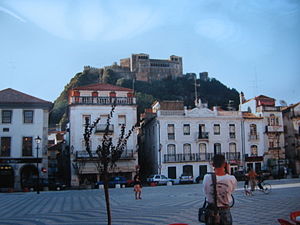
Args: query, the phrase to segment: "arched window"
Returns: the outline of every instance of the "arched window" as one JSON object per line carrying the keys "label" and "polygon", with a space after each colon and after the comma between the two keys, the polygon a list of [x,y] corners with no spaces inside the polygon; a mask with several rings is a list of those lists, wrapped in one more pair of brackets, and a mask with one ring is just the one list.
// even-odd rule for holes
{"label": "arched window", "polygon": [[232,153],[236,153],[236,143],[230,143],[229,146],[229,152]]}
{"label": "arched window", "polygon": [[186,161],[191,160],[192,155],[191,154],[191,145],[189,144],[184,144],[183,147],[183,159]]}
{"label": "arched window", "polygon": [[257,128],[256,124],[250,124],[250,135],[256,135],[257,133]]}
{"label": "arched window", "polygon": [[199,148],[199,150],[201,154],[205,154],[207,150],[206,144],[204,143],[200,143]]}
{"label": "arched window", "polygon": [[251,156],[258,156],[258,150],[256,145],[252,145],[251,148]]}
{"label": "arched window", "polygon": [[167,154],[170,155],[175,155],[176,153],[176,148],[174,144],[169,144],[167,147]]}
{"label": "arched window", "polygon": [[221,154],[221,144],[219,143],[215,143],[214,146],[214,154]]}
{"label": "arched window", "polygon": [[176,162],[176,146],[174,144],[170,144],[168,145],[167,146],[167,155],[165,157],[165,161],[168,162]]}

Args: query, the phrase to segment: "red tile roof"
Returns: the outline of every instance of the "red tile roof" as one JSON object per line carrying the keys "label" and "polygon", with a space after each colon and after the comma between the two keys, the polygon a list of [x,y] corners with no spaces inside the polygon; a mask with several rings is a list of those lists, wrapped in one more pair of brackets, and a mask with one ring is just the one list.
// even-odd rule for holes
{"label": "red tile roof", "polygon": [[98,84],[94,84],[78,87],[71,89],[74,90],[83,90],[100,91],[122,91],[133,92],[133,90],[128,88],[117,86],[109,84],[97,83]]}
{"label": "red tile roof", "polygon": [[51,102],[40,99],[24,93],[18,91],[10,88],[6,88],[8,89],[1,90],[0,93],[0,104],[40,104],[47,105],[51,106],[52,104]]}
{"label": "red tile roof", "polygon": [[252,119],[263,119],[263,117],[256,116],[255,114],[247,112],[242,112],[243,118]]}

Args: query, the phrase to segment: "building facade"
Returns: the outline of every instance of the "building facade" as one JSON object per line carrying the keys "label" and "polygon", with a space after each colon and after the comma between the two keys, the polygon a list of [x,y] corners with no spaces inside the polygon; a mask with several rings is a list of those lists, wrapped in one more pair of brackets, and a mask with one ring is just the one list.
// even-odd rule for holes
{"label": "building facade", "polygon": [[[137,111],[136,101],[133,90],[126,88],[105,84],[94,84],[86,86],[74,88],[69,93],[69,118],[71,165],[71,186],[77,186],[83,184],[93,184],[101,179],[100,174],[93,160],[98,160],[89,158],[85,149],[85,145],[83,136],[84,132],[84,125],[86,120],[93,122],[100,116],[100,120],[92,135],[90,144],[92,152],[96,152],[97,147],[101,142],[106,126],[108,115],[111,111],[111,105],[116,101],[116,107],[109,127],[109,131],[114,143],[116,144],[121,131],[121,126],[125,125],[127,130],[136,125],[137,119],[136,115]],[[135,131],[128,139],[127,146],[116,166],[111,172],[112,174],[119,175],[132,179],[136,172],[138,163],[137,146],[137,136]]]}
{"label": "building facade", "polygon": [[289,164],[289,168],[293,169],[291,170],[292,174],[297,175],[295,174],[300,175],[300,103],[298,103],[287,107],[283,107],[282,114],[283,112],[283,119],[285,134],[285,143],[286,157],[288,160]]}
{"label": "building facade", "polygon": [[[0,153],[0,188],[11,188],[16,190],[20,190],[25,187],[27,182],[37,176],[38,172],[41,177],[48,178],[47,170],[48,166],[47,154],[48,124],[49,111],[52,106],[52,103],[23,93],[9,88],[0,91],[0,136],[1,140]],[[40,141],[35,141],[37,137],[40,137]],[[44,174],[41,172],[43,167]]]}
{"label": "building facade", "polygon": [[211,163],[212,157],[216,154],[224,154],[226,161],[230,163],[231,167],[231,172],[245,168],[253,168],[259,170],[265,167],[263,160],[264,150],[264,144],[263,139],[256,138],[263,135],[262,124],[263,120],[253,115],[245,114],[239,111],[224,111],[215,106],[213,110],[208,109],[205,104],[198,102],[197,107],[190,110],[183,106],[183,102],[174,102],[157,102],[153,104],[152,112],[143,117],[141,137],[142,142],[141,147],[142,151],[141,154],[141,169],[146,172],[146,175],[158,173],[165,175],[171,178],[177,179],[183,174],[191,175],[195,178],[199,176],[202,178],[207,172],[212,170]]}
{"label": "building facade", "polygon": [[240,107],[240,111],[251,113],[257,116],[262,118],[265,127],[263,136],[264,144],[264,160],[272,171],[273,176],[278,176],[282,175],[284,166],[287,166],[287,162],[285,159],[285,147],[284,132],[283,119],[281,110],[281,106],[275,106],[275,99],[262,95],[256,97],[245,101],[243,94],[241,94]]}

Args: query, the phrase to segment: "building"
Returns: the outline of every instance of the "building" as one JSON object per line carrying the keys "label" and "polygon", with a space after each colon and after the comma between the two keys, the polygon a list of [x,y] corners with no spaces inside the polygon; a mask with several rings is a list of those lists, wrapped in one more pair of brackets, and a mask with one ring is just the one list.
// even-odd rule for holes
{"label": "building", "polygon": [[274,176],[280,176],[283,171],[283,167],[287,165],[285,158],[285,149],[284,134],[283,119],[281,110],[281,106],[275,106],[275,99],[262,95],[256,97],[248,100],[246,100],[241,92],[240,101],[240,111],[245,112],[251,113],[257,116],[262,118],[265,127],[263,136],[264,144],[264,160],[270,170],[271,169]]}
{"label": "building", "polygon": [[[125,88],[108,84],[94,84],[75,88],[69,91],[69,120],[71,164],[71,185],[76,186],[84,184],[93,184],[101,179],[95,164],[94,159],[89,158],[87,153],[85,150],[85,145],[83,136],[84,132],[84,125],[86,120],[93,122],[100,116],[100,120],[91,138],[91,150],[95,153],[98,145],[101,144],[101,138],[104,133],[108,116],[111,111],[111,106],[114,101],[116,102],[116,107],[109,128],[110,133],[113,139],[113,143],[117,143],[117,141],[121,131],[121,126],[125,124],[127,130],[128,130],[137,123],[137,110],[136,99],[132,89]],[[135,175],[138,164],[137,143],[137,136],[134,131],[127,143],[127,148],[123,153],[115,168],[110,171],[113,175],[121,175],[131,179]]]}
{"label": "building", "polygon": [[[20,190],[26,186],[26,182],[40,174],[40,177],[48,178],[47,168],[48,168],[47,152],[48,124],[49,111],[52,106],[52,103],[23,93],[10,88],[0,91],[0,136],[1,140],[0,153],[0,188],[12,188],[16,190]],[[36,142],[38,136],[41,139]],[[44,173],[40,173],[43,167]]]}
{"label": "building", "polygon": [[232,172],[238,169],[242,166],[241,137],[241,123],[242,117],[240,112],[234,111],[221,111],[217,106],[213,110],[207,109],[205,104],[198,103],[196,108],[189,110],[183,106],[183,102],[163,101],[165,102],[155,102],[152,107],[152,116],[145,117],[142,125],[143,129],[143,158],[148,162],[141,163],[141,167],[149,166],[146,168],[140,168],[149,173],[156,173],[163,174],[171,178],[178,178],[183,174],[203,177],[206,173],[212,169],[210,165],[211,160],[214,154],[224,154],[226,159],[231,165]]}
{"label": "building", "polygon": [[155,80],[160,80],[166,78],[170,78],[174,79],[183,75],[182,57],[171,55],[169,59],[150,59],[148,54],[132,54],[130,58],[120,59],[120,67],[126,72],[131,72],[136,80],[147,81],[147,82]]}
{"label": "building", "polygon": [[292,170],[291,172],[295,175],[295,174],[299,175],[300,173],[300,102],[298,103],[297,103],[287,107],[283,107],[282,111],[283,115],[283,119],[285,134],[285,143],[286,157],[288,160],[289,164],[289,168],[293,169]]}

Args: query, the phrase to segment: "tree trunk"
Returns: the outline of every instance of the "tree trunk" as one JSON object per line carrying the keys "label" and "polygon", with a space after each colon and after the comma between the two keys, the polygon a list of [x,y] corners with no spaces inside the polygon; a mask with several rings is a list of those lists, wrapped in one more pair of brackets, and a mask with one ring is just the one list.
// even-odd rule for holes
{"label": "tree trunk", "polygon": [[107,219],[108,223],[106,224],[110,225],[112,224],[111,211],[110,207],[109,190],[108,176],[107,171],[104,171],[104,185],[105,199],[106,203]]}

